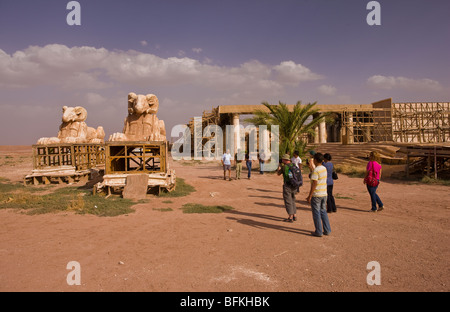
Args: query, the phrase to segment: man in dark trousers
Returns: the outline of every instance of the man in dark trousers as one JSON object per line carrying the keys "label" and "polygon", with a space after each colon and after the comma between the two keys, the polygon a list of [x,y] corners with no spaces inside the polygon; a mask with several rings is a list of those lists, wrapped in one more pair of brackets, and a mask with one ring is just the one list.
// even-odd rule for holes
{"label": "man in dark trousers", "polygon": [[293,165],[290,160],[290,156],[286,153],[282,158],[282,162],[279,166],[277,170],[277,175],[283,175],[283,197],[286,210],[288,214],[288,218],[283,221],[287,222],[291,222],[296,221],[296,210],[297,212],[295,201],[295,195],[297,191],[297,187],[294,187],[289,184],[289,174],[291,174],[289,168]]}

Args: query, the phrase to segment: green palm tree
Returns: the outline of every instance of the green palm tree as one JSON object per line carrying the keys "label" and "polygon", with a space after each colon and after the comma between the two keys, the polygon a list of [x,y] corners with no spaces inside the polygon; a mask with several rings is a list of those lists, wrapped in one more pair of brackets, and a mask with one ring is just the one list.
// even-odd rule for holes
{"label": "green palm tree", "polygon": [[270,131],[270,126],[275,125],[279,125],[279,137],[280,147],[279,151],[281,155],[288,153],[292,156],[293,150],[297,150],[302,154],[306,153],[306,148],[307,142],[301,139],[308,134],[315,136],[315,128],[321,121],[331,121],[326,118],[331,114],[327,113],[321,113],[318,108],[315,108],[316,102],[303,105],[298,100],[291,112],[286,104],[281,102],[277,105],[272,105],[265,102],[261,103],[269,110],[267,111],[260,110],[255,112],[254,117],[244,120],[257,126],[262,125],[266,125]]}

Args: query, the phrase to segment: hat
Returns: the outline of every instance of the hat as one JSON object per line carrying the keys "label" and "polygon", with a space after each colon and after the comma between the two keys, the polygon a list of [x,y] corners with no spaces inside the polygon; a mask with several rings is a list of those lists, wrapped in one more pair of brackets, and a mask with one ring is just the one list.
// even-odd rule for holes
{"label": "hat", "polygon": [[313,150],[312,150],[310,151],[309,152],[310,155],[314,155],[317,153]]}
{"label": "hat", "polygon": [[288,154],[284,154],[282,158],[282,160],[290,160],[290,155]]}

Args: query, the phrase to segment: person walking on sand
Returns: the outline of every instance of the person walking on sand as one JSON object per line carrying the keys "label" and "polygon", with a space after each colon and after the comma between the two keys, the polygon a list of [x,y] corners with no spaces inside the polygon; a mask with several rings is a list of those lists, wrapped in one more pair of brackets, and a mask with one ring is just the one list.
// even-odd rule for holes
{"label": "person walking on sand", "polygon": [[251,179],[251,175],[252,161],[250,158],[249,153],[246,153],[245,157],[246,161],[246,165],[248,172],[248,179]]}
{"label": "person walking on sand", "polygon": [[[382,171],[382,167],[380,163],[380,158],[378,152],[371,152],[369,155],[369,161],[366,168],[366,173],[363,182],[366,186],[370,196],[371,200],[371,204],[372,206],[370,212],[382,211],[385,208],[378,194],[377,193],[377,189],[379,185],[381,177]],[[378,203],[378,209],[376,208]]]}
{"label": "person walking on sand", "polygon": [[307,202],[311,204],[312,213],[315,229],[312,233],[313,236],[321,237],[323,235],[330,235],[331,231],[331,228],[326,208],[327,196],[327,185],[326,181],[327,177],[327,172],[326,168],[322,164],[324,159],[322,153],[315,153],[313,158],[315,167],[311,175],[311,186],[309,194],[307,198],[306,197]]}
{"label": "person walking on sand", "polygon": [[289,174],[293,174],[290,171],[290,167],[295,166],[291,163],[289,154],[285,154],[282,158],[282,163],[278,166],[277,171],[277,175],[283,175],[283,197],[286,211],[289,217],[283,221],[288,222],[292,222],[297,220],[296,215],[297,208],[295,202],[295,195],[298,187],[294,187],[289,184]]}
{"label": "person walking on sand", "polygon": [[236,180],[240,179],[240,177],[242,170],[243,155],[243,154],[239,148],[236,153],[234,159],[235,157],[236,173]]}
{"label": "person walking on sand", "polygon": [[231,156],[229,148],[228,150],[227,148],[226,153],[223,154],[221,161],[223,166],[224,174],[224,180],[226,180],[226,171],[228,171],[229,182],[230,180],[231,182]]}
{"label": "person walking on sand", "polygon": [[333,188],[334,184],[333,177],[334,166],[332,162],[331,161],[332,157],[329,153],[325,153],[324,155],[324,159],[323,166],[326,168],[327,172],[327,212],[329,213],[333,212],[337,212],[335,201],[333,194]]}

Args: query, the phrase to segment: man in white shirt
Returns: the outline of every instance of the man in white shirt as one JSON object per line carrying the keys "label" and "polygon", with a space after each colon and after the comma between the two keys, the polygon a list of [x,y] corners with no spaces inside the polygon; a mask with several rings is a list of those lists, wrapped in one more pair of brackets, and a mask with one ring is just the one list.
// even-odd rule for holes
{"label": "man in white shirt", "polygon": [[223,154],[221,161],[223,166],[224,172],[224,180],[226,180],[226,171],[228,170],[229,181],[231,181],[231,156],[229,148],[228,150],[227,148],[226,153]]}

